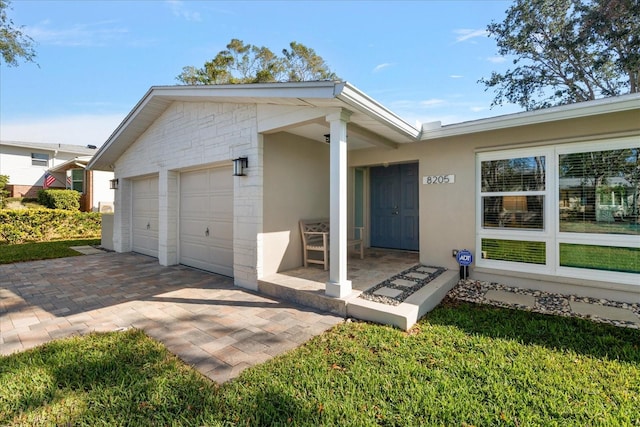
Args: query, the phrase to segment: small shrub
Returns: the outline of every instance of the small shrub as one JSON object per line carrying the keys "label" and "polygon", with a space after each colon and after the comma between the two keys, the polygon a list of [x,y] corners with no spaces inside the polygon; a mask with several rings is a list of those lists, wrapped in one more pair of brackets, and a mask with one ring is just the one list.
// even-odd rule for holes
{"label": "small shrub", "polygon": [[47,189],[38,191],[38,202],[43,205],[51,209],[59,209],[75,211],[79,210],[80,206],[80,200],[81,194],[74,190],[61,190]]}
{"label": "small shrub", "polygon": [[77,238],[99,238],[101,233],[101,214],[96,212],[84,212],[55,209],[30,209],[26,210],[6,210],[0,211],[0,242],[11,244]]}

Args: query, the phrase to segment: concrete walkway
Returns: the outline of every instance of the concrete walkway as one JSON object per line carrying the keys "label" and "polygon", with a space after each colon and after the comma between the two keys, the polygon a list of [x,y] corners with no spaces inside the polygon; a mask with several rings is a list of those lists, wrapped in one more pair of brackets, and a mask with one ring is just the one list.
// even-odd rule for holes
{"label": "concrete walkway", "polygon": [[157,259],[135,254],[102,253],[92,255],[4,265],[0,265],[0,354],[4,355],[34,347],[54,339],[97,331],[110,331],[132,327],[143,329],[149,335],[165,344],[169,350],[219,384],[235,377],[244,369],[292,349],[344,320],[340,317],[258,295],[233,286],[231,279],[181,266],[163,267],[158,265]]}

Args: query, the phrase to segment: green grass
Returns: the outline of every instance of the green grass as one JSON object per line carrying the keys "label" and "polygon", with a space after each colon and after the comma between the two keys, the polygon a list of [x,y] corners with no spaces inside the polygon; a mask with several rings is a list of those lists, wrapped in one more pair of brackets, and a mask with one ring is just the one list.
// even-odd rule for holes
{"label": "green grass", "polygon": [[497,260],[535,264],[545,264],[546,260],[546,246],[545,242],[524,241],[513,240],[493,239],[482,238],[482,251],[487,252],[487,258]]}
{"label": "green grass", "polygon": [[99,334],[53,342],[42,347],[0,359],[0,424],[14,425],[410,425],[570,425],[583,426],[640,425],[640,331],[590,322],[463,303],[455,306],[449,303],[438,307],[408,333],[390,327],[361,323],[344,323],[291,352],[243,372],[238,379],[218,387],[179,362],[165,348],[139,331]]}
{"label": "green grass", "polygon": [[70,246],[96,245],[100,244],[101,239],[77,239],[75,240],[70,240],[43,242],[28,243],[11,245],[4,244],[0,245],[0,264],[37,260],[58,258],[81,255],[81,254],[71,249]]}
{"label": "green grass", "polygon": [[562,266],[624,272],[635,273],[640,273],[640,248],[614,247],[610,247],[590,245],[560,243],[560,265]]}

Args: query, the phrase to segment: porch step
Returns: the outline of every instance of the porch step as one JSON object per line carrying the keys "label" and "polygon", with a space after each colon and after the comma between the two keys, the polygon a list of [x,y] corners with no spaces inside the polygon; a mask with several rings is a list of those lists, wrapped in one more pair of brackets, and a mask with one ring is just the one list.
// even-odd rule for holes
{"label": "porch step", "polygon": [[393,325],[404,330],[411,328],[419,319],[438,305],[446,295],[459,281],[459,272],[455,270],[448,270],[410,296],[403,302],[396,306],[371,301],[353,296],[347,300],[347,316],[383,324]]}
{"label": "porch step", "polygon": [[346,305],[346,300],[326,296],[324,288],[318,289],[318,283],[310,280],[279,274],[275,274],[258,281],[258,292],[267,295],[305,306],[314,308],[341,316],[345,318],[347,314]]}
{"label": "porch step", "polygon": [[457,270],[447,270],[431,282],[410,296],[403,302],[397,306],[374,302],[359,298],[361,291],[354,291],[352,295],[344,299],[333,298],[325,296],[324,289],[318,289],[318,283],[310,280],[278,274],[273,275],[258,281],[258,289],[260,293],[309,307],[311,307],[345,317],[352,317],[373,322],[392,325],[404,330],[407,330],[416,323],[418,319],[438,305],[449,291],[456,285],[459,279],[459,274]]}

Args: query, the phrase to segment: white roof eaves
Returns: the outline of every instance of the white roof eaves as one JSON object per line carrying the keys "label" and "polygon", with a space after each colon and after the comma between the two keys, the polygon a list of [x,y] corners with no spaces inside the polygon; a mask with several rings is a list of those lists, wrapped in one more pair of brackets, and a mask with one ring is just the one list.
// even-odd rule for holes
{"label": "white roof eaves", "polygon": [[83,146],[68,144],[49,143],[37,142],[13,141],[5,140],[1,140],[0,145],[3,145],[31,149],[45,151],[70,153],[68,154],[84,155],[93,154],[94,150]]}
{"label": "white roof eaves", "polygon": [[74,166],[77,166],[79,168],[86,168],[87,164],[91,160],[91,156],[81,156],[68,160],[63,163],[53,167],[49,168],[49,171],[54,172],[62,172],[70,169],[74,169]]}
{"label": "white roof eaves", "polygon": [[142,132],[127,132],[130,126],[146,109],[155,104],[157,108],[157,114],[153,116],[154,120],[172,102],[178,100],[190,100],[190,101],[232,98],[239,102],[244,98],[254,100],[259,99],[295,98],[318,98],[333,99],[336,85],[341,83],[333,81],[319,81],[315,82],[271,83],[244,85],[197,85],[155,86],[151,87],[129,113],[98,151],[87,166],[89,170],[94,169],[111,170],[111,162],[104,157],[117,146],[121,144],[129,146]]}
{"label": "white roof eaves", "polygon": [[324,98],[329,99],[334,97],[335,87],[341,82],[331,81],[314,81],[312,82],[268,83],[244,84],[205,85],[154,86],[149,90],[154,92],[154,96],[165,96],[175,99],[202,99],[223,98],[227,97],[239,99],[246,98],[252,99],[259,98]]}
{"label": "white roof eaves", "polygon": [[509,128],[577,118],[631,110],[640,109],[640,93],[636,93],[566,105],[493,117],[443,126],[435,129],[423,129],[420,136],[421,141],[433,139]]}
{"label": "white roof eaves", "polygon": [[116,142],[118,138],[126,128],[128,124],[130,124],[139,113],[151,97],[154,87],[151,87],[112,133],[103,145],[99,149],[93,157],[91,161],[87,164],[86,169],[89,170],[95,169],[102,170],[111,170],[111,166],[100,161],[105,154]]}
{"label": "white roof eaves", "polygon": [[[152,86],[96,153],[91,162],[87,165],[87,169],[111,170],[111,165],[124,150],[139,137],[145,128],[152,123],[171,102],[181,100],[197,101],[215,100],[241,102],[244,98],[248,102],[281,102],[286,99],[296,99],[302,104],[314,105],[312,100],[336,100],[347,108],[353,108],[384,124],[395,131],[410,138],[415,141],[419,135],[419,130],[410,125],[377,102],[346,82],[338,81],[316,81],[310,82],[272,83],[241,85],[207,85]],[[151,110],[155,107],[155,112],[143,119],[148,121],[135,129],[131,128],[131,124],[143,117],[146,110]]]}
{"label": "white roof eaves", "polygon": [[341,86],[336,86],[336,98],[342,101],[348,105],[386,125],[403,135],[415,140],[419,138],[421,131],[405,121],[397,115],[355,87],[344,81]]}

